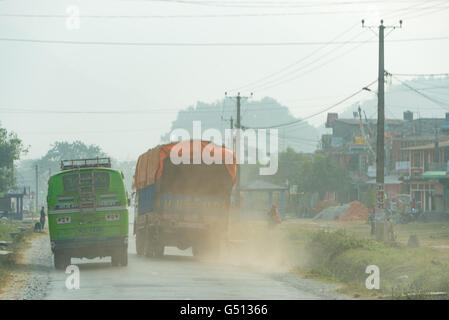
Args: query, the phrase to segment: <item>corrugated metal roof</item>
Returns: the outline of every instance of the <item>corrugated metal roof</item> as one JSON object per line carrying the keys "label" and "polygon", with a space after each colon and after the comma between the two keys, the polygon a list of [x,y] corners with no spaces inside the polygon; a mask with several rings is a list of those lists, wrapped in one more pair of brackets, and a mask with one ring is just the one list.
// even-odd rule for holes
{"label": "corrugated metal roof", "polygon": [[[429,144],[425,144],[425,145],[409,147],[401,148],[401,150],[406,150],[410,151],[419,150],[430,150],[435,148],[435,143],[431,143]],[[449,145],[449,140],[445,140],[447,141],[443,141],[439,142],[439,147],[448,147]]]}
{"label": "corrugated metal roof", "polygon": [[[384,179],[384,183],[385,185],[402,184],[403,181],[399,180],[399,176],[391,175],[389,176],[385,176]],[[372,179],[365,182],[368,184],[376,184],[376,179]]]}
{"label": "corrugated metal roof", "polygon": [[[349,124],[358,125],[360,124],[360,119],[337,119],[333,122],[341,122]],[[407,121],[403,120],[391,119],[386,119],[385,122],[385,124],[402,124]],[[377,119],[368,119],[368,123],[375,124],[377,124]],[[363,120],[364,125],[366,121],[367,120]]]}

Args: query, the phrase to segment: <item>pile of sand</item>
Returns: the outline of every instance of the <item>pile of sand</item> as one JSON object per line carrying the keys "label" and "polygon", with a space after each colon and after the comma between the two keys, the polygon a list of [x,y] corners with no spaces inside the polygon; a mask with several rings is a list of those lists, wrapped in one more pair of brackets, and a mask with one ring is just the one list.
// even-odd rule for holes
{"label": "pile of sand", "polygon": [[344,215],[348,209],[350,205],[349,204],[345,204],[345,205],[329,207],[329,208],[323,210],[312,219],[314,220],[336,220],[340,217]]}
{"label": "pile of sand", "polygon": [[338,220],[341,221],[352,221],[356,220],[365,221],[368,219],[369,209],[363,204],[357,201],[352,201],[354,202],[351,202],[348,209],[345,214],[339,217]]}
{"label": "pile of sand", "polygon": [[367,207],[358,201],[354,201],[350,203],[343,205],[330,207],[323,210],[314,217],[313,220],[327,220],[350,221],[366,221],[368,218],[369,211]]}
{"label": "pile of sand", "polygon": [[339,203],[333,200],[319,200],[315,205],[314,210],[315,214],[317,214],[326,209],[330,207],[338,206],[339,204]]}

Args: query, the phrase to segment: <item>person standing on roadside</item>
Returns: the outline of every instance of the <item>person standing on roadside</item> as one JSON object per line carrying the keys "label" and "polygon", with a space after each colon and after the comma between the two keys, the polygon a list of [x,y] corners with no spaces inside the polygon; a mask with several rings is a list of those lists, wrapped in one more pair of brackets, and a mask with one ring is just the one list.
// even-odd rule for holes
{"label": "person standing on roadside", "polygon": [[41,230],[45,229],[44,228],[45,222],[45,215],[46,217],[44,206],[42,206],[40,213],[40,218]]}
{"label": "person standing on roadside", "polygon": [[271,209],[268,213],[269,225],[269,227],[273,228],[275,226],[281,223],[282,221],[282,220],[279,214],[278,209],[276,204],[272,204],[272,208]]}

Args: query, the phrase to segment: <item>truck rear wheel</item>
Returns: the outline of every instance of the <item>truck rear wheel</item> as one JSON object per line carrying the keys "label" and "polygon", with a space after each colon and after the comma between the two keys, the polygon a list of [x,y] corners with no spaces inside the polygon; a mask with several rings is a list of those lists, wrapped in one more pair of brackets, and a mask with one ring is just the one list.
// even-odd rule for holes
{"label": "truck rear wheel", "polygon": [[66,254],[63,252],[59,251],[55,251],[54,254],[54,264],[55,268],[61,270],[65,270],[71,263],[71,257]]}
{"label": "truck rear wheel", "polygon": [[154,256],[157,257],[163,257],[164,255],[165,246],[162,245],[158,245],[154,247]]}
{"label": "truck rear wheel", "polygon": [[153,257],[154,253],[153,246],[152,248],[152,243],[147,239],[145,244],[144,247],[144,253],[145,257]]}
{"label": "truck rear wheel", "polygon": [[160,233],[158,229],[159,228],[152,226],[146,230],[144,240],[145,238],[144,249],[144,253],[146,257],[161,257],[164,255],[164,251],[165,247],[160,241]]}
{"label": "truck rear wheel", "polygon": [[145,232],[143,231],[137,231],[136,236],[136,249],[137,255],[144,255],[145,253]]}
{"label": "truck rear wheel", "polygon": [[125,246],[123,247],[116,248],[112,254],[111,259],[111,263],[113,266],[117,266],[121,265],[122,266],[127,266],[128,262],[128,258],[127,247]]}
{"label": "truck rear wheel", "polygon": [[206,258],[209,259],[217,259],[220,255],[220,242],[219,240],[215,240],[209,239],[209,241],[195,244],[192,247],[192,252],[195,258],[202,259]]}
{"label": "truck rear wheel", "polygon": [[126,246],[122,248],[121,259],[120,265],[121,264],[123,266],[127,266],[128,264],[128,250],[127,246]]}

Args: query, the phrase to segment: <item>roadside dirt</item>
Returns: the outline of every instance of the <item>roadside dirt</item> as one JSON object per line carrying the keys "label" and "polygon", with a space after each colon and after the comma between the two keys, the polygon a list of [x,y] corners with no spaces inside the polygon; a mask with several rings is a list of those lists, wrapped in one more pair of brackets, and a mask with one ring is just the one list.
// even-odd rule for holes
{"label": "roadside dirt", "polygon": [[0,300],[29,300],[42,299],[44,296],[48,282],[50,269],[52,268],[51,263],[52,262],[48,234],[43,234],[34,236],[30,239],[31,243],[30,247],[25,251],[19,259],[11,278],[5,285],[0,294]]}

